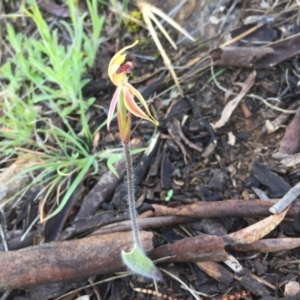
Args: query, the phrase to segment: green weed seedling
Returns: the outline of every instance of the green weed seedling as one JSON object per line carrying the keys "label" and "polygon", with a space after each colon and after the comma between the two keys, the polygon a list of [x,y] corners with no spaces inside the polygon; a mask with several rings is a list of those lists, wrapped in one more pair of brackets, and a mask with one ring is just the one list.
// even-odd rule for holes
{"label": "green weed seedling", "polygon": [[170,201],[173,195],[174,191],[172,189],[168,191],[166,196],[165,197],[165,201],[168,202]]}

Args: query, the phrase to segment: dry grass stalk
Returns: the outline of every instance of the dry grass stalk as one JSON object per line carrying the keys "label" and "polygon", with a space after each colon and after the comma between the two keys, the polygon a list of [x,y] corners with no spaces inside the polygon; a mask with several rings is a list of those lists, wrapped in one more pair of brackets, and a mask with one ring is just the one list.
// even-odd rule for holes
{"label": "dry grass stalk", "polygon": [[155,30],[152,22],[154,22],[159,29],[167,39],[174,48],[174,49],[178,49],[175,43],[167,32],[161,24],[155,15],[159,16],[184,35],[191,40],[194,41],[194,38],[184,29],[176,22],[162,11],[156,7],[144,1],[136,0],[138,6],[143,16],[146,26],[152,37],[157,47],[160,52],[163,59],[165,65],[169,71],[178,89],[181,96],[183,96],[183,92],[180,86],[178,78],[175,72],[171,62],[166,52],[159,39]]}

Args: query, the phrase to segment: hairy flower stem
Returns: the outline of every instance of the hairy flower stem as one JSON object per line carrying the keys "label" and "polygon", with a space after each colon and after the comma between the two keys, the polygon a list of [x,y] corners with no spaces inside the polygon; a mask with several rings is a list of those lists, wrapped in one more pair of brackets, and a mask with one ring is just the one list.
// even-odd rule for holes
{"label": "hairy flower stem", "polygon": [[127,141],[122,141],[124,151],[125,155],[126,166],[127,178],[127,184],[128,200],[129,212],[132,229],[134,241],[135,245],[141,249],[141,245],[139,235],[138,223],[137,218],[137,213],[135,205],[134,183],[134,176],[133,171],[132,158],[130,153],[130,149],[129,142]]}

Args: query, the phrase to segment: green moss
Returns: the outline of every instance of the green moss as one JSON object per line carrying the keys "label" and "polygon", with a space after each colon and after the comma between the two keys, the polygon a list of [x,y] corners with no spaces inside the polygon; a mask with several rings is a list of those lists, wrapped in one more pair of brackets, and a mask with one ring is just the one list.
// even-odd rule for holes
{"label": "green moss", "polygon": [[[125,23],[126,30],[131,33],[137,33],[141,28],[137,23],[132,20],[128,19],[127,20]],[[130,15],[131,17],[136,19],[140,21],[142,21],[143,20],[141,12],[137,10],[135,10],[130,13]]]}

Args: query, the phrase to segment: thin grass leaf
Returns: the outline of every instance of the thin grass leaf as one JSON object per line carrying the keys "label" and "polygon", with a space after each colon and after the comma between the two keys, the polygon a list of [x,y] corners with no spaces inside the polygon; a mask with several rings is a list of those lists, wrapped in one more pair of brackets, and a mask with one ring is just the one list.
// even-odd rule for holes
{"label": "thin grass leaf", "polygon": [[75,190],[79,184],[81,182],[91,166],[92,166],[94,159],[94,157],[93,156],[89,156],[86,161],[85,164],[85,165],[72,183],[68,190],[64,196],[60,204],[59,205],[52,213],[42,220],[40,221],[43,222],[44,222],[57,214],[61,211],[69,199],[72,194]]}

